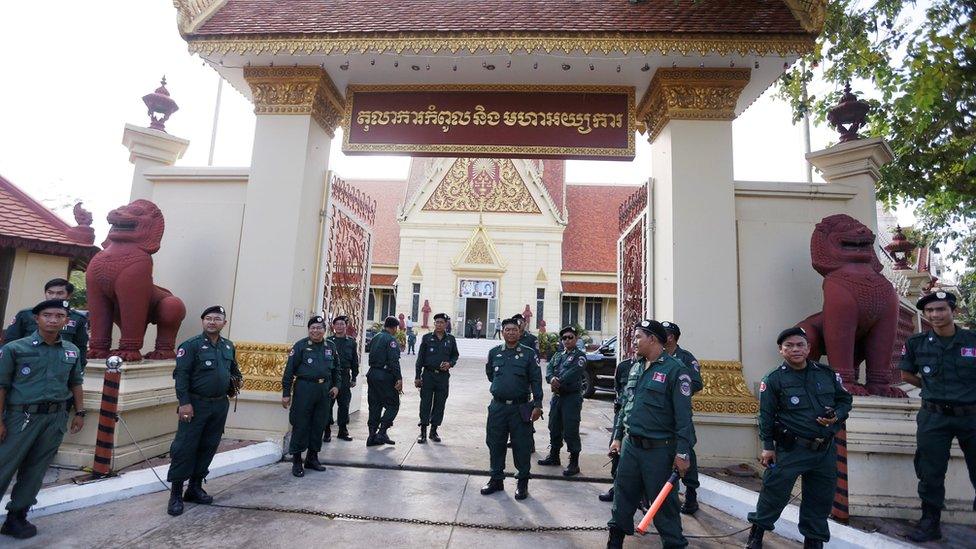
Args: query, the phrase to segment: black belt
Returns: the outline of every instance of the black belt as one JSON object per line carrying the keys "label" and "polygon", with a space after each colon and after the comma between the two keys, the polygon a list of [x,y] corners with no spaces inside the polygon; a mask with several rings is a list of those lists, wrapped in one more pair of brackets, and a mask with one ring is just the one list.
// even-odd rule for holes
{"label": "black belt", "polygon": [[326,378],[307,377],[303,376],[299,376],[297,379],[314,383],[320,384],[325,383],[326,379]]}
{"label": "black belt", "polygon": [[976,415],[976,404],[950,404],[936,403],[923,400],[921,404],[921,408],[938,414],[950,416],[969,416]]}
{"label": "black belt", "polygon": [[48,402],[29,404],[13,404],[7,405],[7,410],[32,414],[36,413],[43,414],[60,412],[62,410],[66,409],[66,403],[62,401],[60,402]]}
{"label": "black belt", "polygon": [[629,434],[629,436],[631,443],[643,449],[652,449],[673,446],[675,442],[674,439],[654,439],[643,437],[637,435]]}
{"label": "black belt", "polygon": [[209,397],[190,392],[191,397],[199,400],[210,401],[218,401],[227,399],[227,394],[216,397]]}
{"label": "black belt", "polygon": [[428,367],[427,366],[423,367],[424,372],[425,371],[429,371],[435,373],[448,373],[449,371],[442,370],[441,371],[440,366]]}
{"label": "black belt", "polygon": [[529,399],[524,397],[522,398],[512,399],[508,400],[499,398],[497,397],[493,397],[493,400],[498,403],[509,405],[518,405],[528,403]]}
{"label": "black belt", "polygon": [[795,435],[796,443],[813,451],[821,451],[827,448],[832,444],[833,436],[823,438],[809,439]]}
{"label": "black belt", "polygon": [[371,364],[370,363],[369,368],[373,369],[373,368],[386,371],[392,370],[392,367],[391,367],[387,365],[375,365]]}
{"label": "black belt", "polygon": [[578,394],[581,392],[581,389],[578,389],[570,391],[559,389],[558,391],[554,391],[553,394],[555,396],[566,396]]}

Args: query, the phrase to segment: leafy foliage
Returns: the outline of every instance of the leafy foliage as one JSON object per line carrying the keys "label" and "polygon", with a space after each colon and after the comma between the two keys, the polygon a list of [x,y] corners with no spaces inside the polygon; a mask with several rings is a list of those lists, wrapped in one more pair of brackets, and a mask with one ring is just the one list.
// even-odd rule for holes
{"label": "leafy foliage", "polygon": [[86,279],[84,271],[75,270],[70,272],[69,282],[74,285],[74,290],[69,300],[71,307],[75,309],[87,310],[87,298]]}

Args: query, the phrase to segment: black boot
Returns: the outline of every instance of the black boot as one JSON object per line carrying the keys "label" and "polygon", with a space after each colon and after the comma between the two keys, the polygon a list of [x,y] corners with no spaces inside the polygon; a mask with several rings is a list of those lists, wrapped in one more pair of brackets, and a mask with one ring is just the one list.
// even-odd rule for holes
{"label": "black boot", "polygon": [[941,516],[941,509],[934,506],[923,503],[922,508],[922,516],[918,523],[917,529],[908,535],[908,539],[918,543],[941,539],[942,535],[940,526]]}
{"label": "black boot", "polygon": [[37,532],[37,528],[32,524],[26,520],[27,509],[20,511],[9,511],[7,517],[0,530],[0,534],[6,535],[19,539],[26,539],[35,536]]}
{"label": "black boot", "polygon": [[425,444],[427,440],[427,425],[420,425],[420,434],[417,439],[417,444]]}
{"label": "black boot", "polygon": [[305,473],[304,470],[302,457],[300,452],[293,453],[292,475],[296,477],[303,477]]}
{"label": "black boot", "polygon": [[762,549],[763,545],[763,537],[765,530],[760,526],[756,524],[753,524],[750,530],[749,538],[745,547],[747,549]]}
{"label": "black boot", "polygon": [[437,432],[437,427],[436,425],[432,425],[430,429],[429,436],[430,439],[435,442],[441,442],[441,438],[439,436]]}
{"label": "black boot", "polygon": [[376,436],[376,440],[381,443],[384,444],[394,445],[396,442],[390,439],[387,433],[389,426],[382,425],[380,428]]}
{"label": "black boot", "polygon": [[348,430],[346,425],[340,425],[338,433],[337,438],[344,441],[352,441],[353,439],[349,434]]}
{"label": "black boot", "polygon": [[528,489],[528,478],[522,478],[517,480],[517,487],[514,496],[516,500],[523,500],[527,498],[529,494]]}
{"label": "black boot", "polygon": [[207,505],[213,503],[213,498],[205,492],[202,486],[203,478],[191,477],[188,487],[183,496],[183,501]]}
{"label": "black boot", "polygon": [[172,516],[178,516],[182,514],[184,510],[183,493],[183,481],[173,481],[171,487],[171,493],[167,510],[168,514]]}
{"label": "black boot", "polygon": [[325,471],[326,467],[322,464],[320,462],[316,451],[308,450],[304,463],[304,466],[310,469],[317,471]]}
{"label": "black boot", "polygon": [[331,428],[331,424],[325,428],[323,439],[323,442],[331,442],[332,438]]}
{"label": "black boot", "polygon": [[499,491],[504,491],[503,480],[501,479],[491,479],[481,488],[480,493],[483,495],[489,495]]}
{"label": "black boot", "polygon": [[607,549],[622,549],[625,536],[624,532],[617,528],[610,528],[609,533],[608,540],[606,545]]}
{"label": "black boot", "polygon": [[614,488],[611,486],[607,492],[603,493],[598,496],[599,500],[603,502],[612,502],[614,497]]}
{"label": "black boot", "polygon": [[699,505],[697,499],[696,489],[688,487],[685,493],[684,503],[680,509],[680,513],[690,515],[692,515],[699,510]]}
{"label": "black boot", "polygon": [[382,445],[383,443],[377,439],[376,428],[372,427],[369,427],[369,433],[368,437],[366,441],[366,446],[369,447],[373,446]]}
{"label": "black boot", "polygon": [[553,449],[551,448],[547,457],[546,458],[537,460],[537,464],[545,466],[561,466],[561,463],[559,453],[559,449]]}
{"label": "black boot", "polygon": [[568,465],[561,475],[568,477],[577,475],[580,473],[579,462],[579,451],[574,453],[570,453],[570,460]]}
{"label": "black boot", "polygon": [[819,540],[816,540],[809,538],[804,537],[804,542],[804,546],[803,544],[804,549],[823,549],[823,541]]}

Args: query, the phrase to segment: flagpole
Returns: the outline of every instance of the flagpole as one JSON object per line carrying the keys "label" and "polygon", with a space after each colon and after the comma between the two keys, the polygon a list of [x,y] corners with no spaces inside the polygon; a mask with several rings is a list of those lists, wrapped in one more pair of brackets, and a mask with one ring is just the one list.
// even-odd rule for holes
{"label": "flagpole", "polygon": [[211,139],[208,160],[208,166],[212,166],[213,162],[218,123],[220,103],[221,103],[222,89],[223,78],[218,74],[218,82],[216,99],[213,118]]}

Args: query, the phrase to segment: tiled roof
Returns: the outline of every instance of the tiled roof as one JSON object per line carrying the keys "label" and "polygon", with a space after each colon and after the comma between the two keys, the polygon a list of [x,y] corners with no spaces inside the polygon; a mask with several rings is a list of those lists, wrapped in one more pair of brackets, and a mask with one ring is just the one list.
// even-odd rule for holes
{"label": "tiled roof", "polygon": [[542,160],[543,168],[543,183],[550,196],[561,214],[565,214],[564,196],[565,190],[565,160]]}
{"label": "tiled roof", "polygon": [[396,279],[396,275],[370,274],[370,286],[392,286]]}
{"label": "tiled roof", "polygon": [[563,271],[596,272],[615,273],[617,268],[616,245],[618,237],[618,208],[630,194],[634,192],[636,186],[582,185],[566,185],[566,204],[568,215],[568,224],[564,232],[562,247]]}
{"label": "tiled roof", "polygon": [[23,248],[37,252],[70,257],[87,261],[97,252],[98,248],[87,243],[78,241],[69,236],[72,227],[37,201],[25,193],[4,177],[0,175],[0,246]]}
{"label": "tiled roof", "polygon": [[373,236],[372,264],[397,265],[399,261],[399,224],[397,220],[397,211],[404,201],[406,180],[346,180],[346,182],[361,190],[376,200],[376,207]]}
{"label": "tiled roof", "polygon": [[804,30],[782,0],[714,0],[696,3],[691,0],[650,0],[634,4],[626,0],[438,0],[289,0],[230,0],[192,34],[197,35],[292,34],[494,32],[609,33],[705,33],[804,34]]}
{"label": "tiled roof", "polygon": [[562,283],[562,289],[564,293],[573,294],[604,296],[616,296],[617,290],[617,283],[591,282],[569,281],[562,282]]}

